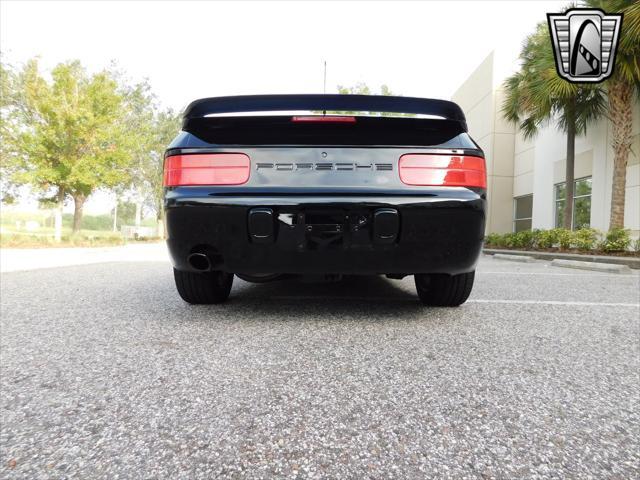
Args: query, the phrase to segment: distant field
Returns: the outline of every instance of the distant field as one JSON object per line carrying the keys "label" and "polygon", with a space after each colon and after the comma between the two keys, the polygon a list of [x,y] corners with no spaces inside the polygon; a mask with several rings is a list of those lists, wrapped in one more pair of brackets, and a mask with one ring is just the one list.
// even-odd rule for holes
{"label": "distant field", "polygon": [[[0,213],[0,223],[2,227],[22,230],[28,222],[37,222],[40,227],[39,231],[48,228],[54,228],[54,220],[52,212],[48,210],[30,211],[25,211],[13,210],[7,207],[3,207]],[[113,216],[109,214],[93,215],[85,214],[82,219],[81,226],[83,230],[113,231]],[[135,221],[131,211],[127,214],[118,215],[117,226],[128,225],[132,225]],[[71,228],[74,216],[70,213],[63,213],[63,228]],[[154,227],[157,223],[156,219],[152,217],[142,219],[141,225]]]}
{"label": "distant field", "polygon": [[[112,232],[113,222],[108,215],[94,216],[86,215],[83,219],[83,225],[95,228],[84,228],[75,234],[71,231],[72,215],[66,213],[63,217],[62,242],[55,242],[54,237],[53,219],[49,211],[36,212],[3,211],[0,217],[0,248],[30,248],[63,246],[61,247],[78,246],[106,246],[121,245],[129,242],[146,241],[154,239],[137,240],[125,239],[120,232]],[[155,226],[155,219],[145,219],[141,224],[145,226]],[[37,225],[28,225],[33,222],[37,222]]]}
{"label": "distant field", "polygon": [[158,241],[158,238],[149,238],[137,240],[129,239],[125,239],[120,232],[116,232],[95,230],[83,230],[73,235],[70,228],[64,228],[62,234],[62,238],[60,242],[55,242],[54,236],[54,232],[52,228],[41,228],[34,232],[12,229],[2,226],[0,237],[0,248],[27,248],[50,247],[66,247],[75,246],[82,247],[123,245],[127,243],[135,243],[149,241]]}
{"label": "distant field", "polygon": [[62,239],[61,242],[55,242],[53,228],[42,228],[35,232],[31,232],[11,230],[3,226],[0,236],[0,247],[5,248],[22,248],[41,247],[64,246],[91,246],[120,245],[125,243],[124,239],[119,232],[82,230],[74,235],[71,234],[71,229],[63,229]]}

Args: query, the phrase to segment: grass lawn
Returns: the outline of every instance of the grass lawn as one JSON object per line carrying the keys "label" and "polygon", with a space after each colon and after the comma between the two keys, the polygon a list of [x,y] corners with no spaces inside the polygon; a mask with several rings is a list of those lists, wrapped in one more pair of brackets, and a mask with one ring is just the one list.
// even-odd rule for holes
{"label": "grass lawn", "polygon": [[30,232],[23,230],[19,230],[4,225],[0,234],[0,248],[30,248],[53,247],[87,247],[114,246],[143,241],[156,241],[159,239],[134,240],[129,240],[125,241],[124,237],[118,232],[95,230],[82,230],[73,235],[70,228],[63,228],[61,242],[55,242],[53,228],[40,228],[36,231]]}

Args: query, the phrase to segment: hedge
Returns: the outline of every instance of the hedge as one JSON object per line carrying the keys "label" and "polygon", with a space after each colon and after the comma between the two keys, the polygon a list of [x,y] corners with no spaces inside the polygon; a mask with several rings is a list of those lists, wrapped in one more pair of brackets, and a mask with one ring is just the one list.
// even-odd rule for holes
{"label": "hedge", "polygon": [[573,231],[561,228],[556,228],[549,230],[543,230],[537,229],[513,233],[499,234],[495,233],[489,234],[484,238],[486,247],[533,249],[546,249],[557,248],[561,250],[571,250],[611,252],[623,252],[632,249],[636,252],[640,251],[640,239],[632,241],[629,230],[623,229],[614,229],[604,233],[592,228],[585,228]]}

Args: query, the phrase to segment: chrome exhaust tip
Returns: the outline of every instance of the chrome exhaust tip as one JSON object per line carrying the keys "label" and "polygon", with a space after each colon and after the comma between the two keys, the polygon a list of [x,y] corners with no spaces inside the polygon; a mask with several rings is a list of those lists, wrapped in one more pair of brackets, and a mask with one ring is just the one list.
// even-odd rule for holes
{"label": "chrome exhaust tip", "polygon": [[198,271],[204,272],[211,270],[211,263],[209,258],[206,254],[197,252],[199,253],[192,253],[187,257],[187,261],[192,268]]}

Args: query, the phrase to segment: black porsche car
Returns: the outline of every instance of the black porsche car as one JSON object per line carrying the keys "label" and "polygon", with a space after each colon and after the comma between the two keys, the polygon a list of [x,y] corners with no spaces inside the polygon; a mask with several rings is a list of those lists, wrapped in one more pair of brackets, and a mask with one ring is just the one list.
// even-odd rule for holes
{"label": "black porsche car", "polygon": [[263,282],[291,276],[312,276],[325,279],[338,279],[345,275],[385,275],[396,280],[414,274],[418,296],[425,305],[458,306],[469,297],[484,235],[486,199],[486,172],[483,152],[467,133],[466,118],[457,104],[448,101],[405,97],[353,95],[269,95],[208,98],[194,101],[185,109],[182,130],[165,152],[164,169],[166,232],[178,294],[189,303],[220,303],[229,297],[234,275],[246,281]]}

